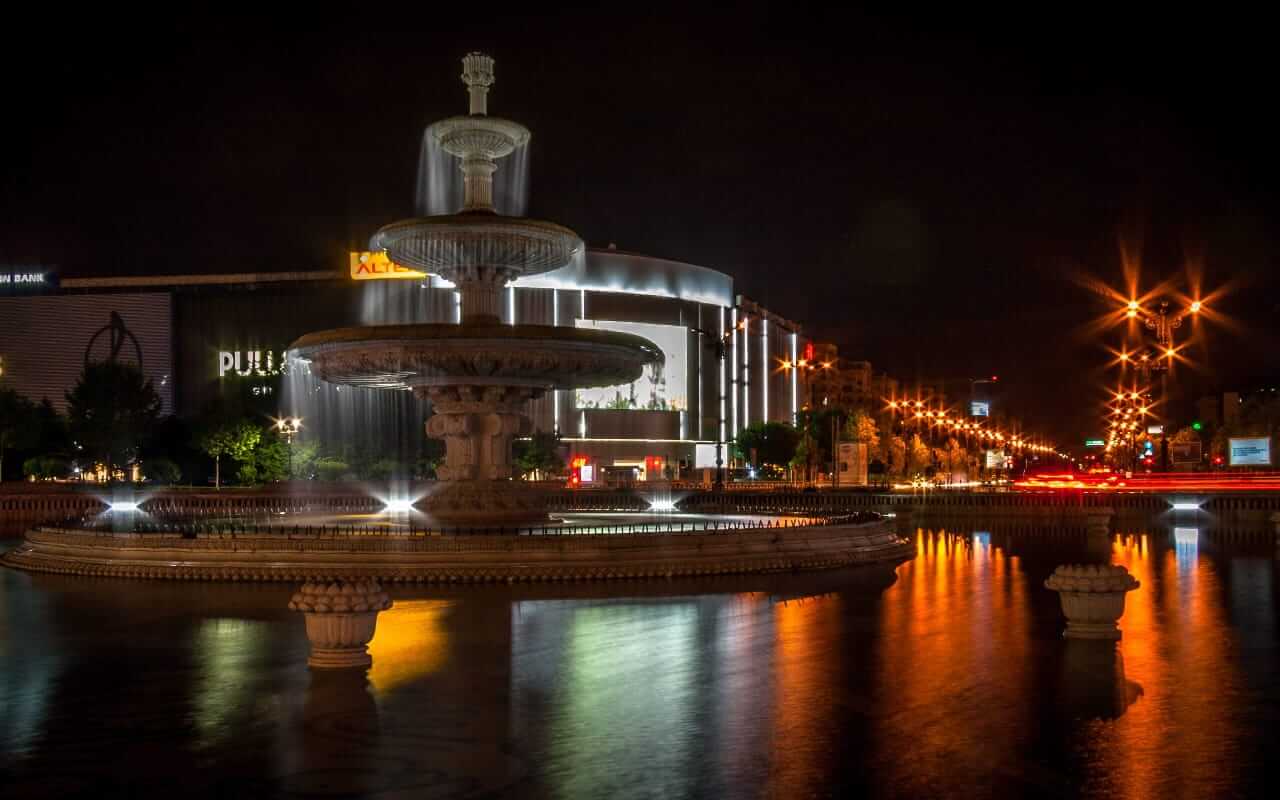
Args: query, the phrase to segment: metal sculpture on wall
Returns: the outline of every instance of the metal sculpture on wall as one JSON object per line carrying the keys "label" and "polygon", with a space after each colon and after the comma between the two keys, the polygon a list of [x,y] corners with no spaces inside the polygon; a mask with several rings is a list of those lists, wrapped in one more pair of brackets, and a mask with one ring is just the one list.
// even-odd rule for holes
{"label": "metal sculpture on wall", "polygon": [[[109,323],[97,331],[90,339],[84,355],[84,362],[86,367],[95,362],[99,363],[104,362],[115,363],[119,362],[119,355],[127,340],[131,342],[136,359],[136,365],[140,370],[143,365],[142,351],[137,337],[128,329],[119,313],[111,310]],[[95,346],[104,333],[108,335],[109,353],[105,359],[93,359]]]}

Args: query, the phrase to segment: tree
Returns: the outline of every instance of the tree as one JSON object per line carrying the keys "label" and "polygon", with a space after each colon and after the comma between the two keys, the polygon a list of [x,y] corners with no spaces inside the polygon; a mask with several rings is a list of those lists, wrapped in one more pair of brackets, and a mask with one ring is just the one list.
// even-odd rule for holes
{"label": "tree", "polygon": [[25,449],[35,444],[36,430],[34,425],[36,410],[30,400],[11,389],[0,387],[0,482],[4,477],[3,467],[5,451],[9,449]]}
{"label": "tree", "polygon": [[734,448],[738,458],[754,465],[758,468],[774,471],[781,471],[793,463],[801,443],[801,432],[788,424],[778,422],[754,423],[739,433],[734,443]]}
{"label": "tree", "polygon": [[49,399],[45,397],[34,408],[34,422],[37,440],[35,448],[41,454],[60,457],[68,461],[73,454],[72,442],[66,418],[55,409]]}
{"label": "tree", "polygon": [[105,465],[110,475],[117,466],[125,466],[136,461],[140,448],[149,435],[159,416],[161,401],[151,382],[134,365],[115,362],[100,362],[86,365],[76,386],[66,394],[71,434],[86,456]]}
{"label": "tree", "polygon": [[540,480],[563,472],[566,464],[560,454],[560,438],[553,433],[538,430],[527,440],[515,442],[513,446],[513,461],[524,477],[531,477],[535,480]]}
{"label": "tree", "polygon": [[968,452],[956,437],[950,437],[947,442],[946,455],[949,480],[966,480],[968,476]]}
{"label": "tree", "polygon": [[197,443],[201,450],[215,460],[215,488],[220,488],[220,461],[222,456],[226,455],[231,457],[240,464],[240,478],[248,477],[252,481],[256,476],[252,462],[253,453],[261,439],[262,433],[261,429],[247,420],[241,419],[215,424],[207,428],[200,436]]}
{"label": "tree", "polygon": [[890,438],[886,448],[887,464],[886,464],[889,474],[901,476],[905,474],[907,446],[906,441],[900,435],[894,435]]}
{"label": "tree", "polygon": [[290,445],[292,453],[290,457],[291,465],[291,478],[307,480],[314,476],[315,461],[319,456],[319,446],[317,442],[299,440]]}
{"label": "tree", "polygon": [[886,483],[886,477],[888,470],[886,463],[879,459],[874,459],[868,465],[868,475],[872,486]]}
{"label": "tree", "polygon": [[930,450],[919,434],[912,434],[907,449],[907,457],[906,472],[911,476],[918,476],[931,466]]}
{"label": "tree", "polygon": [[843,433],[845,440],[866,445],[868,454],[877,454],[880,443],[880,438],[878,428],[874,418],[863,409],[859,408],[854,411],[847,421]]}
{"label": "tree", "polygon": [[261,434],[259,440],[252,453],[252,463],[254,468],[256,480],[266,483],[280,481],[289,477],[289,444],[273,432],[269,431]]}
{"label": "tree", "polygon": [[142,466],[143,474],[146,479],[155,483],[170,485],[177,483],[181,480],[181,470],[172,460],[162,457],[155,457],[144,460]]}

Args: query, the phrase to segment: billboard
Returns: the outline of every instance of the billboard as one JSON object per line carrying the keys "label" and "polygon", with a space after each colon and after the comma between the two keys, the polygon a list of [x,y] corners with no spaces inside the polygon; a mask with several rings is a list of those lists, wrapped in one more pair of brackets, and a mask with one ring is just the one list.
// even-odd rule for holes
{"label": "billboard", "polygon": [[408,268],[390,261],[385,251],[349,252],[349,264],[350,276],[352,280],[408,279],[425,277],[427,273]]}
{"label": "billboard", "polygon": [[1266,466],[1271,464],[1270,437],[1259,437],[1257,438],[1229,438],[1229,465],[1234,466]]}
{"label": "billboard", "polygon": [[[699,442],[694,445],[694,467],[697,469],[714,468],[717,466],[716,461],[716,444],[704,443]],[[727,454],[722,451],[722,458]]]}
{"label": "billboard", "polygon": [[666,363],[648,365],[639,379],[629,384],[576,390],[576,407],[581,409],[677,411],[687,410],[686,377],[688,331],[684,326],[630,322],[576,319],[575,327],[635,334],[651,341],[661,349]]}
{"label": "billboard", "polygon": [[1002,450],[989,449],[985,451],[985,459],[984,464],[986,469],[1002,469],[1006,467],[1007,462],[1006,453]]}
{"label": "billboard", "polygon": [[975,417],[990,417],[990,403],[987,401],[971,401],[970,406],[970,416]]}
{"label": "billboard", "polygon": [[1162,435],[1164,432],[1164,426],[1160,424],[1150,425],[1147,428],[1147,435]]}
{"label": "billboard", "polygon": [[840,442],[838,446],[838,456],[839,466],[838,483],[842,485],[849,485],[864,486],[868,484],[868,449],[866,443]]}
{"label": "billboard", "polygon": [[1199,463],[1202,459],[1202,450],[1201,443],[1197,441],[1195,442],[1174,442],[1169,445],[1170,460],[1176,464],[1194,464]]}

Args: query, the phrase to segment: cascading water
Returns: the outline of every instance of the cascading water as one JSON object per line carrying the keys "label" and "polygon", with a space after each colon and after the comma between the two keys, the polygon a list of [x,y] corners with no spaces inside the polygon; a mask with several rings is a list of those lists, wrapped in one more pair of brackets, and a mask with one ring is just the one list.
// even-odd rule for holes
{"label": "cascading water", "polygon": [[[302,428],[296,439],[295,452],[300,458],[309,444],[319,447],[318,456],[348,464],[348,473],[356,476],[382,479],[389,477],[408,478],[417,473],[419,461],[425,453],[422,429],[427,405],[407,391],[387,391],[326,383],[315,376],[306,362],[290,354],[288,369],[283,381],[284,407],[288,414],[302,418]],[[313,461],[309,467],[299,461],[296,465],[300,478],[315,477],[317,469]]]}
{"label": "cascading water", "polygon": [[[293,396],[315,397],[307,407],[354,421],[362,432],[375,424],[355,399],[374,389],[399,398],[411,394],[434,407],[425,432],[445,444],[445,460],[438,470],[439,485],[421,502],[438,521],[460,523],[531,523],[547,521],[542,494],[520,482],[512,461],[511,441],[531,432],[527,409],[550,391],[629,383],[649,364],[662,361],[662,351],[650,341],[631,334],[524,323],[510,318],[506,287],[518,279],[565,268],[583,253],[582,239],[563,225],[525,218],[529,130],[519,123],[487,115],[487,94],[494,81],[493,59],[473,52],[463,59],[463,80],[469,94],[469,113],[437,121],[425,133],[418,182],[418,217],[387,224],[370,240],[371,249],[384,251],[391,262],[431,276],[425,281],[399,280],[366,290],[361,327],[319,331],[302,337],[293,344],[299,363],[291,375]],[[436,274],[453,283],[451,288],[433,288]],[[406,442],[422,442],[421,434],[405,434]],[[324,401],[337,407],[329,412],[315,405]],[[311,374],[329,385],[311,384]]]}
{"label": "cascading water", "polygon": [[[358,387],[338,387],[318,380],[303,363],[293,358],[283,392],[284,407],[288,414],[305,420],[299,442],[317,442],[334,453],[373,448],[411,474],[422,453],[421,430],[430,405],[407,392],[388,392]],[[456,323],[457,299],[451,284],[433,274],[421,280],[368,281],[357,286],[360,325]],[[464,205],[464,182],[458,158],[445,150],[433,125],[423,132],[414,211],[421,216],[456,214]],[[519,145],[503,160],[503,169],[493,176],[493,202],[498,214],[520,218],[526,214],[529,194],[528,164],[529,146],[527,141]]]}
{"label": "cascading water", "polygon": [[[464,182],[457,157],[447,152],[436,133],[434,124],[423,132],[418,169],[415,211],[419,217],[454,214],[462,209],[464,201]],[[517,146],[503,161],[502,169],[493,175],[493,193],[494,207],[499,215],[522,217],[527,213],[529,190],[528,168],[529,144],[526,142]]]}

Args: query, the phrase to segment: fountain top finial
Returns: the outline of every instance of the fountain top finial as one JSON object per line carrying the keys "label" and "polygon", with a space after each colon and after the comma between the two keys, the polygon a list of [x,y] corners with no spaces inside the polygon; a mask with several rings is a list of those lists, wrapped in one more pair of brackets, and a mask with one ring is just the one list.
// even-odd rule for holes
{"label": "fountain top finial", "polygon": [[494,82],[494,58],[475,50],[462,58],[463,70],[461,78],[468,88],[469,98],[469,113],[473,115],[487,115],[487,93],[489,88]]}

